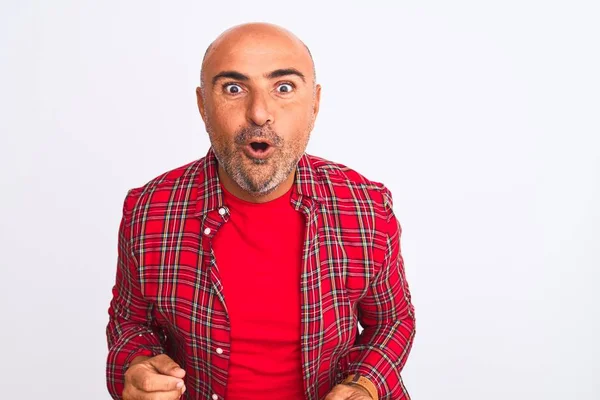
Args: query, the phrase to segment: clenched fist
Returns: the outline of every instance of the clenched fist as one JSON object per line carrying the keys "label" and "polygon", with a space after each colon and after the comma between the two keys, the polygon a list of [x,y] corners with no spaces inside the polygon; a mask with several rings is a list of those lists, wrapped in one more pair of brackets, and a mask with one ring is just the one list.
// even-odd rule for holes
{"label": "clenched fist", "polygon": [[183,380],[185,375],[185,371],[167,355],[162,354],[151,358],[147,357],[136,357],[131,364],[125,373],[125,382],[123,394],[123,400],[178,400],[185,391],[185,386]]}

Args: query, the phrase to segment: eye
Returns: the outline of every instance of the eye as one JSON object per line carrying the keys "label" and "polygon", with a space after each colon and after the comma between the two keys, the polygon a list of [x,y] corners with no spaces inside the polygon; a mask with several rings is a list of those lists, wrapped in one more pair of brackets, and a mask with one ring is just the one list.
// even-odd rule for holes
{"label": "eye", "polygon": [[293,91],[294,87],[292,84],[288,83],[283,83],[279,85],[278,84],[277,91],[280,93],[289,93]]}
{"label": "eye", "polygon": [[224,87],[225,92],[229,94],[238,94],[242,92],[242,89],[240,85],[236,84],[225,84]]}

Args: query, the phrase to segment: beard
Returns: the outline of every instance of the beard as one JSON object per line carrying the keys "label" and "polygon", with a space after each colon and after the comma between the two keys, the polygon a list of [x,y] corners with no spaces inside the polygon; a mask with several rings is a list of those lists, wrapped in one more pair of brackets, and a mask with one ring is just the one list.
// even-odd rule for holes
{"label": "beard", "polygon": [[[310,128],[305,135],[300,135],[292,139],[285,140],[275,132],[267,127],[254,126],[242,128],[234,136],[233,143],[226,137],[215,134],[207,122],[207,130],[216,158],[227,174],[232,179],[245,191],[254,196],[262,196],[273,192],[295,169],[307,146],[310,135]],[[245,154],[242,148],[256,138],[269,141],[274,148],[272,153],[267,159],[251,158]]]}

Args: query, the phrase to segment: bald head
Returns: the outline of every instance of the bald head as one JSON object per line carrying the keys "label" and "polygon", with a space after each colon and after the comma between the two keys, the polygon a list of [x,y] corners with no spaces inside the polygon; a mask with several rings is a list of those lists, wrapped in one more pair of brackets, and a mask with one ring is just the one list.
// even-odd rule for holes
{"label": "bald head", "polygon": [[268,201],[284,194],[292,185],[297,164],[304,153],[319,110],[321,86],[315,83],[314,64],[310,53],[304,43],[287,30],[274,25],[262,23],[253,23],[233,27],[222,34],[209,46],[203,61],[201,75],[201,87],[196,88],[197,103],[219,165],[219,176],[227,190],[239,197],[251,201]]}
{"label": "bald head", "polygon": [[242,51],[245,44],[250,44],[264,48],[264,55],[271,54],[278,51],[285,52],[295,52],[300,56],[304,56],[310,63],[310,76],[308,77],[312,82],[313,86],[316,86],[316,72],[312,55],[308,47],[299,38],[289,31],[277,25],[265,23],[249,23],[232,27],[224,32],[213,41],[208,47],[203,58],[200,77],[201,83],[201,87],[204,88],[208,78],[205,75],[208,66],[214,64],[214,59],[218,60],[223,57]]}

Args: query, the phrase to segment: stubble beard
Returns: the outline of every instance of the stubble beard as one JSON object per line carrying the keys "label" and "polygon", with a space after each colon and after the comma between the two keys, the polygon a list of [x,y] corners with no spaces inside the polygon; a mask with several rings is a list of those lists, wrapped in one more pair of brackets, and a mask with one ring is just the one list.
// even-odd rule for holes
{"label": "stubble beard", "polygon": [[[296,168],[299,161],[306,149],[310,135],[310,129],[301,137],[287,141],[271,130],[258,127],[241,129],[234,137],[234,144],[218,138],[208,122],[206,126],[216,158],[227,174],[232,179],[245,191],[254,196],[264,196],[274,191],[281,183],[285,181]],[[275,148],[272,155],[266,159],[250,158],[241,150],[241,146],[249,140],[262,138],[270,141]]]}

